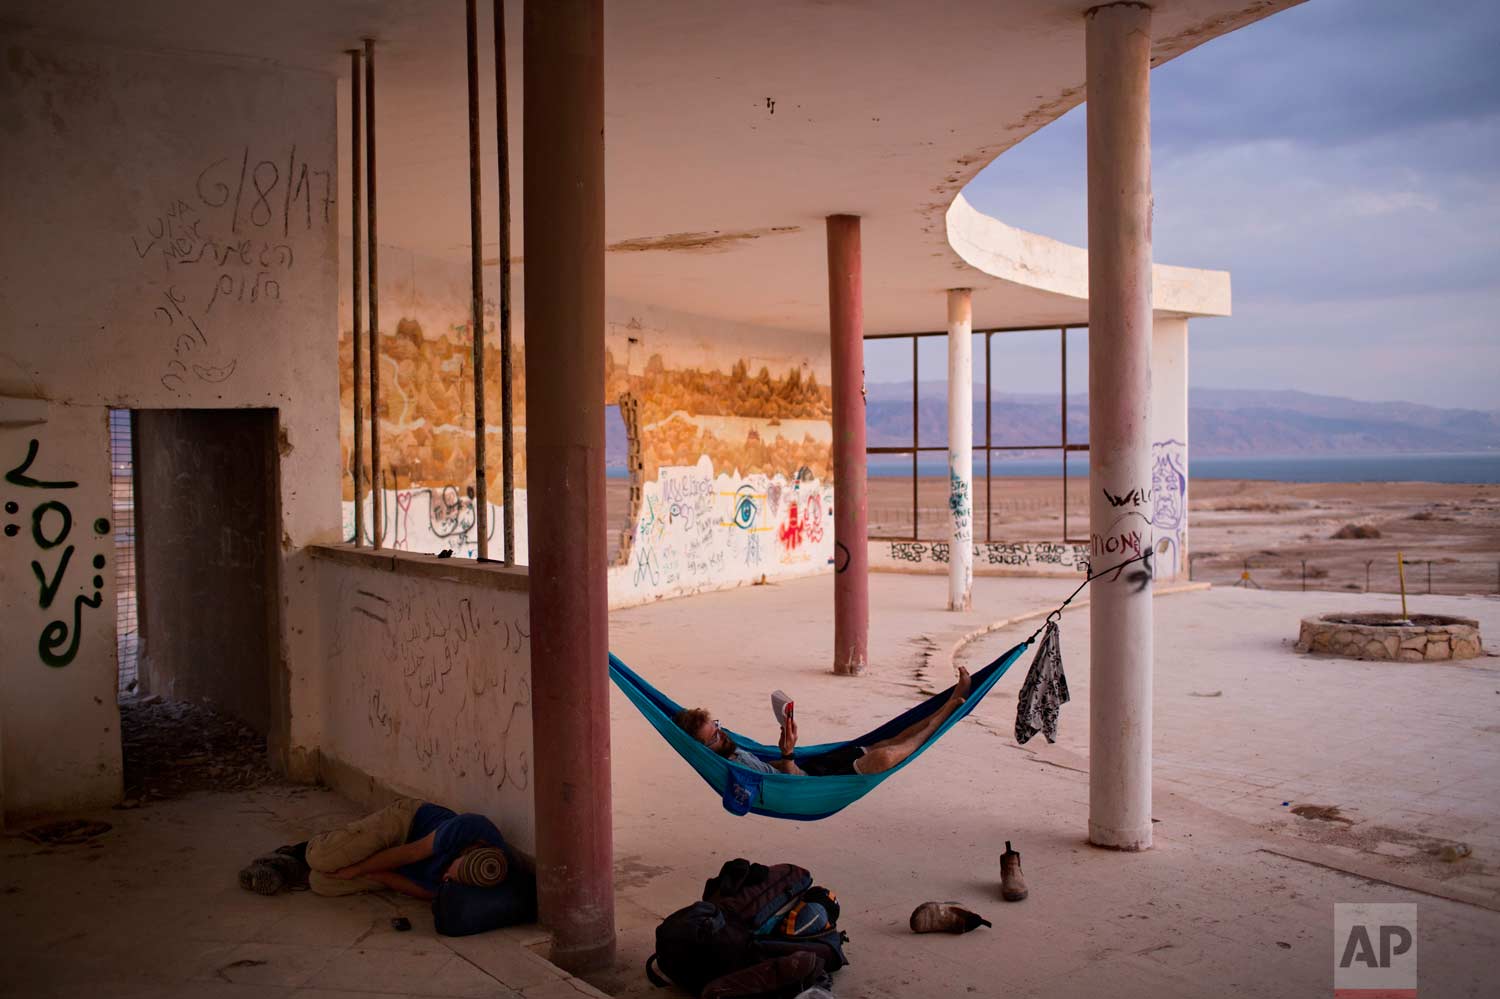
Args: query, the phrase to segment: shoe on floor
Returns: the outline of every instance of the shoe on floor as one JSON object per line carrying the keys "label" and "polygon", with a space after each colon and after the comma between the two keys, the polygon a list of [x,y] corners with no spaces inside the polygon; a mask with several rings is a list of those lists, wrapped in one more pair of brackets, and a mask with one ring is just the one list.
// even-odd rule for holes
{"label": "shoe on floor", "polygon": [[1028,888],[1021,869],[1019,852],[1012,849],[1010,841],[1006,841],[1006,851],[1001,855],[1002,897],[1005,901],[1015,902],[1028,898]]}
{"label": "shoe on floor", "polygon": [[952,902],[924,902],[914,910],[910,918],[910,929],[916,933],[946,932],[956,934],[966,933],[981,926],[990,927],[991,923],[983,917]]}
{"label": "shoe on floor", "polygon": [[239,871],[239,883],[242,889],[269,896],[279,893],[286,885],[286,881],[281,871],[277,867],[257,859]]}

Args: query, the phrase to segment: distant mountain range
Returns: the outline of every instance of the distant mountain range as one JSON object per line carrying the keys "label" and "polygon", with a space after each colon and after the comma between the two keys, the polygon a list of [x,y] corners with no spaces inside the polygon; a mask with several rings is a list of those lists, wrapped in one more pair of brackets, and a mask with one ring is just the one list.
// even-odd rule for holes
{"label": "distant mountain range", "polygon": [[[1500,450],[1500,411],[1449,409],[1403,402],[1367,402],[1288,390],[1274,391],[1197,388],[1190,390],[1189,439],[1193,453],[1200,456],[1261,454],[1270,455],[1392,452],[1463,452]],[[995,444],[1055,444],[1060,440],[1061,406],[1056,394],[996,394],[990,415]],[[867,386],[869,445],[899,445],[911,442],[912,408],[910,383],[875,383]],[[945,443],[947,415],[946,388],[943,382],[922,382],[917,410],[921,441],[924,445]],[[1087,441],[1087,397],[1078,393],[1068,400],[1068,437],[1071,442]],[[975,404],[975,444],[984,441],[983,401]]]}
{"label": "distant mountain range", "polygon": [[[1190,390],[1189,439],[1194,456],[1423,452],[1500,452],[1500,411],[1449,409],[1402,402],[1368,402],[1301,392],[1197,388]],[[1056,394],[996,394],[991,416],[995,444],[1054,445],[1060,441],[1061,406]],[[911,383],[871,383],[868,389],[868,445],[909,445],[912,438]],[[922,382],[919,395],[918,422],[923,445],[946,443],[947,406],[945,382]],[[1087,441],[1088,413],[1086,396],[1070,395],[1068,411],[1069,441]],[[624,465],[626,450],[624,428],[617,416],[607,421],[606,458],[611,467]],[[983,404],[975,404],[975,445],[984,442]]]}

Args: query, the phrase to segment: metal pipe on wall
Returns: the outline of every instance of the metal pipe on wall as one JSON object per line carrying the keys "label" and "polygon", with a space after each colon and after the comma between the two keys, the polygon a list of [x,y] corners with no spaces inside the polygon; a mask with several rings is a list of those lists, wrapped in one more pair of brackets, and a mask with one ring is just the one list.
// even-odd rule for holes
{"label": "metal pipe on wall", "polygon": [[918,337],[912,336],[912,359],[913,381],[912,406],[913,426],[912,473],[913,522],[912,533],[913,541],[920,538],[919,476],[919,450],[920,446],[919,429],[919,372]]}
{"label": "metal pipe on wall", "polygon": [[466,0],[466,29],[469,162],[471,267],[471,319],[470,326],[472,359],[475,441],[475,523],[477,535],[477,557],[481,560],[488,559],[489,551],[484,374],[484,339],[482,251],[482,203],[480,157],[477,15],[477,0]]}
{"label": "metal pipe on wall", "polygon": [[512,381],[511,320],[511,202],[508,127],[508,83],[505,36],[505,17],[504,0],[494,0],[494,19],[497,129],[498,187],[500,208],[499,237],[500,296],[499,313],[501,364],[502,480],[502,502],[504,561],[506,565],[515,565],[514,467],[514,435]]}
{"label": "metal pipe on wall", "polygon": [[376,549],[382,548],[384,536],[382,482],[380,471],[380,366],[378,304],[378,262],[376,186],[375,83],[374,40],[366,38],[364,42],[365,66],[365,133],[367,212],[370,391],[370,455],[372,506],[371,545]]}
{"label": "metal pipe on wall", "polygon": [[352,319],[353,441],[351,458],[354,495],[354,545],[363,545],[365,532],[362,479],[364,458],[364,435],[362,421],[364,395],[363,368],[361,272],[363,268],[362,247],[359,230],[362,212],[362,186],[360,181],[361,107],[361,66],[359,49],[349,49],[351,72],[350,90],[351,106],[351,201],[352,207],[351,238],[352,282],[351,291]]}

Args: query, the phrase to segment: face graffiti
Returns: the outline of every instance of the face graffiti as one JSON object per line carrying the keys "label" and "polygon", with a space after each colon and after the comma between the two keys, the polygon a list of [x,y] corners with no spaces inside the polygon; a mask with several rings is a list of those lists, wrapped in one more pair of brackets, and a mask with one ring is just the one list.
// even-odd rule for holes
{"label": "face graffiti", "polygon": [[[67,501],[67,491],[79,488],[76,480],[44,479],[31,471],[41,449],[38,439],[30,439],[25,457],[5,473],[4,480],[10,486],[44,493],[24,519],[29,525],[28,538],[38,556],[30,561],[30,568],[38,587],[38,607],[51,611],[69,580],[68,572],[78,545],[69,541],[75,538],[73,512]],[[92,583],[92,593],[77,593],[72,597],[71,608],[45,626],[38,637],[38,656],[49,667],[64,667],[73,662],[79,652],[84,608],[99,609],[103,602],[104,577],[101,572],[107,564],[106,556],[101,553],[92,556],[92,565],[96,572],[88,582]],[[8,521],[3,529],[6,538],[18,538],[22,532],[22,522],[8,520],[23,517],[23,504],[16,499],[6,499],[4,508]],[[91,523],[95,540],[107,537],[112,529],[109,520],[100,516]],[[69,602],[64,596],[60,606],[67,609]]]}

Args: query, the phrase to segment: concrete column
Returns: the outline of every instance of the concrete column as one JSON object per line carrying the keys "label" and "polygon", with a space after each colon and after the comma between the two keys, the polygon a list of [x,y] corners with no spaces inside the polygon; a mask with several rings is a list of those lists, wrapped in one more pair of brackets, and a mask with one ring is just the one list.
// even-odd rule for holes
{"label": "concrete column", "polygon": [[947,294],[948,338],[948,464],[950,475],[950,495],[949,610],[966,611],[972,607],[973,555],[972,449],[973,433],[972,373],[972,301],[970,289],[950,289]]}
{"label": "concrete column", "polygon": [[1156,556],[1154,562],[1156,581],[1188,577],[1188,319],[1157,317],[1153,323],[1151,363],[1152,404],[1152,454],[1151,503]]}
{"label": "concrete column", "polygon": [[604,117],[602,0],[557,0],[524,5],[523,197],[525,261],[528,517],[536,833],[540,919],[553,934],[552,960],[575,972],[609,965],[615,950],[608,675],[604,431]]}
{"label": "concrete column", "polygon": [[[1097,7],[1086,14],[1091,569],[1096,572],[1152,548],[1151,500],[1151,197],[1149,159],[1150,8],[1135,2]],[[1115,578],[1095,581],[1091,595],[1090,790],[1089,839],[1095,845],[1134,851],[1151,846],[1152,626],[1151,586],[1139,563]]]}
{"label": "concrete column", "polygon": [[835,556],[835,636],[834,673],[857,676],[866,668],[869,617],[868,586],[866,413],[863,354],[862,272],[859,216],[835,215],[826,219],[832,368]]}

